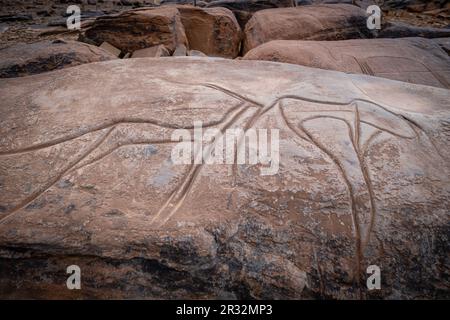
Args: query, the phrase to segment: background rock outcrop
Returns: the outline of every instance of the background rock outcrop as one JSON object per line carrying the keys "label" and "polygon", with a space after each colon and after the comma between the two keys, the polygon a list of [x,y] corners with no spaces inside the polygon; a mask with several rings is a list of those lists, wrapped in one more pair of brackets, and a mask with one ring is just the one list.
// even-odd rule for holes
{"label": "background rock outcrop", "polygon": [[311,41],[279,40],[266,43],[251,50],[245,55],[244,60],[263,60],[290,63],[324,69],[340,71],[350,73],[359,73],[413,83],[441,87],[450,89],[450,57],[435,41],[421,38],[404,38],[402,39],[361,39],[337,41]]}
{"label": "background rock outcrop", "polygon": [[[449,262],[450,136],[450,90],[272,62],[180,57],[176,59],[128,59],[89,64],[29,77],[0,80],[0,189],[0,297],[5,298],[262,298],[449,298]],[[210,128],[262,128],[279,130],[280,159],[278,173],[270,176],[260,176],[261,164],[227,165],[177,165],[171,161],[172,133],[175,128],[191,129],[195,120]],[[67,265],[79,265],[82,273],[82,290],[69,290],[65,287]],[[368,291],[366,287],[366,267],[374,264],[381,268],[382,290]]]}
{"label": "background rock outcrop", "polygon": [[130,52],[158,45],[163,45],[172,53],[179,44],[187,45],[187,40],[184,28],[182,24],[180,14],[176,7],[169,6],[153,9],[141,9],[125,11],[119,14],[105,16],[97,18],[92,26],[85,33],[86,38],[98,45],[104,42],[107,42],[125,52]]}
{"label": "background rock outcrop", "polygon": [[24,76],[40,73],[87,63],[118,59],[114,55],[98,47],[76,41],[55,40],[51,41],[43,41],[32,44],[17,44],[0,50],[0,78],[6,78]]}
{"label": "background rock outcrop", "polygon": [[236,18],[243,30],[248,21],[256,11],[267,9],[275,8],[294,7],[294,0],[214,0],[216,1],[211,1],[206,4],[206,7],[210,8],[213,7],[222,7],[230,9],[236,17]]}
{"label": "background rock outcrop", "polygon": [[356,6],[343,4],[331,4],[329,5],[321,5],[301,6],[293,8],[287,8],[269,9],[256,12],[248,22],[245,28],[244,53],[266,42],[273,40],[339,40],[357,38],[366,38],[369,34],[366,24],[366,15],[365,11]]}
{"label": "background rock outcrop", "polygon": [[126,52],[130,52],[158,45],[164,45],[172,54],[178,46],[183,45],[190,49],[201,51],[211,56],[234,58],[239,54],[241,38],[241,29],[232,12],[225,8],[198,8],[191,6],[183,6],[164,6],[152,9],[152,8],[139,9],[127,11],[117,15],[106,16],[97,18],[92,27],[85,32],[85,37],[90,41],[99,44],[105,41]]}

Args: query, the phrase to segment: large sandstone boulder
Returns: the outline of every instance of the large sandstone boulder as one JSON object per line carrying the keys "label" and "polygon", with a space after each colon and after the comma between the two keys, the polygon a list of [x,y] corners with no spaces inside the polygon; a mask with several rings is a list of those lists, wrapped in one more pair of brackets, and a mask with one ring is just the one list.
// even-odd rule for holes
{"label": "large sandstone boulder", "polygon": [[436,38],[432,40],[436,43],[450,56],[450,37],[448,38]]}
{"label": "large sandstone boulder", "polygon": [[388,22],[383,25],[382,29],[378,32],[377,36],[381,38],[388,38],[411,37],[437,38],[444,37],[450,37],[450,29],[448,28],[419,27],[400,22]]}
{"label": "large sandstone boulder", "polygon": [[[448,298],[449,277],[450,135],[450,91],[360,75],[353,75],[280,63],[202,58],[180,57],[176,59],[129,59],[90,64],[25,78],[0,80],[1,109],[0,134],[0,297],[5,298],[361,298]],[[193,123],[199,121],[206,127],[224,130],[234,128],[279,130],[279,169],[272,175],[260,175],[271,164],[176,164],[170,155],[177,144],[171,136],[178,127],[192,133]],[[82,290],[66,290],[66,267],[76,265],[81,268]],[[366,270],[370,264],[381,268],[381,290],[367,291]]]}
{"label": "large sandstone boulder", "polygon": [[83,43],[74,41],[52,40],[54,41],[43,41],[31,44],[18,44],[0,50],[0,78],[6,78],[30,75],[92,62],[96,62],[116,59],[117,57],[110,53],[100,48]]}
{"label": "large sandstone boulder", "polygon": [[169,5],[156,8],[149,8],[130,10],[117,15],[104,16],[96,19],[92,27],[85,32],[86,39],[97,44],[105,41],[126,52],[131,52],[163,44],[172,54],[178,46],[185,46],[191,49],[202,51],[212,56],[235,58],[239,53],[241,38],[241,30],[232,12],[224,8],[215,8],[205,9],[188,6]]}
{"label": "large sandstone boulder", "polygon": [[266,43],[251,50],[245,55],[244,60],[262,60],[283,62],[350,73],[360,73],[413,83],[441,87],[450,89],[450,58],[446,52],[442,50],[438,44],[431,40],[420,38],[405,38],[401,39],[362,39],[338,41],[309,41],[279,40]]}
{"label": "large sandstone boulder", "polygon": [[328,5],[318,5],[302,6],[294,8],[283,8],[262,10],[255,13],[245,27],[244,52],[256,47],[261,44],[273,40],[337,40],[357,38],[363,38],[367,36],[369,31],[366,24],[366,15],[365,11],[356,6],[344,4],[332,4]]}
{"label": "large sandstone boulder", "polygon": [[235,58],[239,54],[241,38],[242,36],[240,27],[233,13],[229,10],[225,8],[209,8],[201,9],[189,6],[179,6],[178,9],[181,14],[181,19],[187,36],[190,49],[198,50],[203,52],[209,56]]}
{"label": "large sandstone boulder", "polygon": [[240,25],[243,30],[246,24],[255,12],[260,10],[276,8],[290,7],[294,6],[294,0],[216,0],[207,3],[206,7],[210,8],[215,7],[221,7],[226,8],[232,11]]}
{"label": "large sandstone boulder", "polygon": [[125,52],[131,52],[159,45],[163,45],[173,52],[178,44],[187,44],[187,40],[179,12],[175,6],[167,6],[154,9],[139,9],[126,11],[119,14],[104,16],[97,18],[92,27],[85,32],[85,37],[98,45],[104,42],[107,42]]}

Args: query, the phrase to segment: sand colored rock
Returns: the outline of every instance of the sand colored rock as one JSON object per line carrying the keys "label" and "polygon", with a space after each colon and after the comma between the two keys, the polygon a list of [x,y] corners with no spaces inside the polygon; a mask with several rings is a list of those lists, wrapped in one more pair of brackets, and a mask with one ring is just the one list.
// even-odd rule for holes
{"label": "sand colored rock", "polygon": [[242,29],[244,29],[247,22],[252,17],[253,13],[260,10],[276,8],[291,7],[293,6],[293,0],[232,0],[217,0],[206,3],[206,7],[210,8],[217,7],[221,7],[226,8],[232,11]]}
{"label": "sand colored rock", "polygon": [[88,63],[116,59],[117,57],[107,51],[97,47],[83,43],[74,41],[52,40],[54,41],[43,41],[31,44],[17,44],[0,50],[0,78],[5,78],[25,76]]}
{"label": "sand colored rock", "polygon": [[[0,80],[1,109],[0,136],[0,296],[28,298],[265,298],[448,298],[449,260],[450,152],[448,148],[450,123],[450,91],[378,78],[270,62],[180,57],[176,59],[129,59],[90,64],[25,78]],[[171,161],[172,134],[177,127],[192,130],[194,121],[202,121],[204,126],[224,130],[232,128],[279,129],[280,168],[275,175],[261,176],[264,165],[178,165]],[[368,291],[366,287],[366,268],[374,263],[382,268],[382,290]],[[66,290],[66,267],[73,264],[81,266],[83,290]]]}
{"label": "sand colored rock", "polygon": [[450,56],[450,38],[436,38],[432,40],[436,43]]}
{"label": "sand colored rock", "polygon": [[107,42],[103,42],[99,47],[100,48],[106,51],[107,51],[116,57],[119,57],[121,54],[121,50],[113,46]]}
{"label": "sand colored rock", "polygon": [[328,5],[319,5],[301,6],[293,8],[283,8],[262,10],[255,13],[245,27],[244,53],[266,42],[273,40],[339,40],[357,38],[365,38],[369,31],[366,25],[366,16],[365,11],[356,6],[344,4],[332,4]]}
{"label": "sand colored rock", "polygon": [[123,50],[129,52],[157,45],[164,45],[172,55],[177,46],[184,45],[190,49],[199,50],[209,55],[230,58],[235,58],[239,53],[242,32],[232,12],[225,8],[198,8],[191,6],[172,5],[160,7],[130,10],[117,15],[101,17],[96,20],[91,28],[86,31],[85,37],[95,42],[106,41]]}
{"label": "sand colored rock", "polygon": [[203,52],[209,56],[223,57],[228,58],[234,58],[239,54],[240,44],[242,36],[240,27],[234,15],[229,9],[223,8],[207,8],[203,9],[187,6],[179,6],[178,9],[181,14],[181,19],[184,26],[190,49],[198,50]]}
{"label": "sand colored rock", "polygon": [[339,41],[305,41],[285,40],[271,41],[251,50],[245,55],[244,60],[263,60],[290,63],[312,67],[340,71],[350,73],[359,73],[413,83],[446,88],[450,89],[450,57],[437,43],[431,40],[420,38],[404,38],[400,39],[362,39]]}
{"label": "sand colored rock", "polygon": [[133,52],[132,57],[133,58],[154,57],[159,57],[170,56],[170,52],[166,49],[164,45],[157,45],[159,46],[154,46],[150,48],[143,49]]}
{"label": "sand colored rock", "polygon": [[378,34],[378,37],[383,38],[389,38],[412,37],[436,38],[445,37],[450,37],[450,29],[448,28],[421,27],[410,25],[406,23],[400,22],[389,22],[383,26],[381,30]]}
{"label": "sand colored rock", "polygon": [[191,56],[203,57],[207,57],[207,55],[200,51],[196,50],[189,50],[188,55]]}
{"label": "sand colored rock", "polygon": [[97,18],[92,27],[85,32],[85,37],[98,44],[103,42],[107,42],[125,52],[131,52],[162,44],[172,53],[178,44],[188,44],[179,12],[176,7],[168,6],[153,9],[139,9],[126,11],[119,14],[104,16]]}

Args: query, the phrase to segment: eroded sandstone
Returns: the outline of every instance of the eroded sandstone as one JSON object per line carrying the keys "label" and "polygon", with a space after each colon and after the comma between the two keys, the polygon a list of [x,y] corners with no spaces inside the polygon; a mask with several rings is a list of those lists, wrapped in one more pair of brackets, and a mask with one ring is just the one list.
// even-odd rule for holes
{"label": "eroded sandstone", "polygon": [[31,44],[17,44],[0,50],[0,78],[6,78],[30,75],[78,65],[87,63],[111,60],[117,58],[116,56],[103,49],[87,44],[75,41],[57,40],[51,41],[43,41]]}
{"label": "eroded sandstone", "polygon": [[420,38],[403,38],[401,39],[361,39],[337,41],[307,41],[281,40],[268,42],[251,50],[245,55],[244,60],[263,60],[290,63],[324,69],[340,71],[350,73],[359,73],[412,83],[435,86],[450,89],[450,58],[444,50],[445,46],[444,40],[431,40]]}
{"label": "eroded sandstone", "polygon": [[[0,79],[1,111],[0,130],[0,296],[4,298],[288,298],[448,298],[449,260],[450,153],[449,148],[450,94],[448,90],[404,83],[378,78],[269,62],[179,57],[175,59],[132,59],[95,63],[19,79]],[[277,175],[260,176],[261,165],[174,165],[170,156],[174,143],[170,136],[176,128],[192,129],[193,121],[202,121],[205,127],[228,128],[263,128],[280,130],[280,166]],[[373,263],[381,267],[383,291],[366,291],[366,268]],[[82,290],[67,290],[65,286],[67,265],[78,264],[82,271]]]}
{"label": "eroded sandstone", "polygon": [[353,5],[343,4],[330,4],[328,5],[315,5],[301,6],[293,8],[282,8],[262,10],[255,13],[246,25],[245,30],[244,49],[244,53],[266,42],[273,40],[338,40],[358,38],[364,38],[370,35],[370,30],[367,29],[366,22],[366,15],[365,11],[358,7]]}

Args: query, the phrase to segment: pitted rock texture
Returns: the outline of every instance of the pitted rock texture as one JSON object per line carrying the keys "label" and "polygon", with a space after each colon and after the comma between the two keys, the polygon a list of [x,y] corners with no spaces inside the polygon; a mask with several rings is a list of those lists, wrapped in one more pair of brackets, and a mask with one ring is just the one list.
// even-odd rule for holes
{"label": "pitted rock texture", "polygon": [[242,34],[239,24],[231,11],[225,8],[208,8],[202,9],[191,6],[169,5],[155,8],[138,9],[126,11],[117,15],[113,15],[97,18],[92,27],[86,31],[85,36],[89,40],[99,44],[105,41],[126,52],[130,52],[158,45],[163,45],[172,53],[182,44],[190,49],[199,50],[211,56],[234,58],[239,54],[240,45]]}
{"label": "pitted rock texture", "polygon": [[[171,59],[129,59],[95,63],[19,79],[0,79],[1,110],[0,129],[0,291],[1,298],[289,298],[449,298],[449,289],[450,109],[450,90],[415,85],[362,75],[353,75],[280,63],[185,57]],[[177,165],[170,158],[175,143],[170,137],[176,128],[185,128],[192,133],[194,121],[202,121],[204,127],[279,130],[280,164],[276,175],[260,176],[261,165],[205,164]],[[366,268],[374,263],[382,269],[382,291],[368,291],[366,287]],[[69,290],[65,287],[67,265],[79,265],[82,271],[82,290]]]}
{"label": "pitted rock texture", "polygon": [[268,42],[251,50],[245,55],[244,60],[263,60],[297,64],[312,67],[340,71],[348,73],[359,73],[413,83],[440,87],[450,89],[450,56],[441,47],[439,41],[420,38],[405,38],[401,39],[361,39],[337,41],[307,41],[281,40]]}
{"label": "pitted rock texture", "polygon": [[358,38],[365,38],[371,34],[366,25],[366,15],[365,11],[358,7],[353,5],[341,4],[330,4],[328,5],[317,5],[301,6],[293,8],[282,8],[262,10],[255,13],[246,25],[245,29],[244,48],[244,53],[266,42],[273,40],[338,40]]}
{"label": "pitted rock texture", "polygon": [[17,44],[0,50],[0,78],[6,78],[24,76],[40,73],[87,63],[111,60],[118,58],[110,53],[100,48],[87,44],[75,41],[52,40],[54,41],[43,41],[31,44]]}

